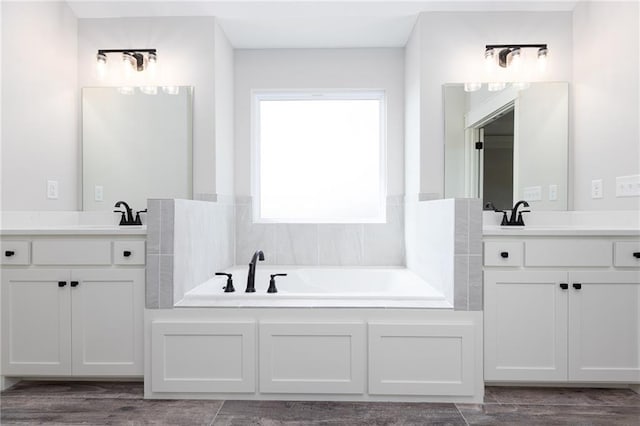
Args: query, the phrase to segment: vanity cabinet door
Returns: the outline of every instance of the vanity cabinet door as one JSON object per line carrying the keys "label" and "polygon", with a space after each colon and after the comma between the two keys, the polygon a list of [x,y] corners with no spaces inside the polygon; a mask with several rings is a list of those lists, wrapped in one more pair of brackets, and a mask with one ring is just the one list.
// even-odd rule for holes
{"label": "vanity cabinet door", "polygon": [[73,350],[73,366],[72,370],[74,375],[106,375],[141,376],[143,372],[143,321],[144,299],[144,270],[94,269],[96,270],[73,270],[71,282],[71,299]]}
{"label": "vanity cabinet door", "polygon": [[2,275],[2,375],[11,376],[65,376],[71,374],[70,296],[70,270],[10,270],[4,269]]}
{"label": "vanity cabinet door", "polygon": [[640,382],[640,274],[636,271],[589,271],[589,272],[570,272],[569,305],[569,379],[573,381]]}
{"label": "vanity cabinet door", "polygon": [[484,271],[485,331],[485,381],[567,381],[567,299],[569,290],[559,286],[567,283],[567,273],[560,271],[488,271]]}

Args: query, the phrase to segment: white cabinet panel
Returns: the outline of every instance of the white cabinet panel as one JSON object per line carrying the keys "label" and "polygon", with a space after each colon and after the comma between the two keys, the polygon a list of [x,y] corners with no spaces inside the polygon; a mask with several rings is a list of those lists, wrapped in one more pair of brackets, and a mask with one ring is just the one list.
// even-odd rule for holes
{"label": "white cabinet panel", "polygon": [[640,267],[640,241],[635,241],[631,242],[614,242],[614,266],[619,267]]}
{"label": "white cabinet panel", "polygon": [[10,240],[0,242],[0,264],[5,265],[28,265],[30,262],[30,241],[17,241]]}
{"label": "white cabinet panel", "polygon": [[546,239],[544,240],[529,240],[525,242],[525,266],[534,267],[606,267],[612,265],[612,246],[611,242],[606,240],[586,239],[582,240],[566,239]]}
{"label": "white cabinet panel", "polygon": [[113,252],[114,264],[119,265],[144,265],[146,256],[145,247],[145,241],[115,241],[113,244]]}
{"label": "white cabinet panel", "polygon": [[72,303],[73,375],[143,375],[143,338],[144,274],[144,270],[98,270],[76,270],[72,272],[71,288]]}
{"label": "white cabinet panel", "polygon": [[198,392],[255,393],[255,321],[245,321],[243,322],[151,322],[151,362],[152,366],[151,387],[154,392]]}
{"label": "white cabinet panel", "polygon": [[70,275],[68,270],[2,270],[2,375],[36,375],[40,376],[67,375],[71,374],[71,349],[69,280]]}
{"label": "white cabinet panel", "polygon": [[474,327],[473,323],[429,324],[401,323],[369,323],[369,393],[383,395],[474,395],[474,353],[481,348],[474,348]]}
{"label": "white cabinet panel", "polygon": [[103,239],[88,240],[74,239],[55,239],[39,240],[35,239],[32,244],[32,251],[33,263],[36,265],[111,265],[111,241]]}
{"label": "white cabinet panel", "polygon": [[365,349],[365,323],[297,323],[261,322],[259,347],[260,393],[364,393],[366,364]]}
{"label": "white cabinet panel", "polygon": [[[569,380],[602,381],[640,382],[640,273],[633,271],[597,271],[592,272],[570,272],[571,284],[569,302]],[[580,283],[580,288],[576,289],[573,285]]]}
{"label": "white cabinet panel", "polygon": [[522,265],[523,251],[523,242],[497,242],[484,242],[484,265],[489,266],[502,266],[509,267]]}
{"label": "white cabinet panel", "polygon": [[567,359],[566,355],[567,335],[567,302],[568,290],[561,289],[560,284],[567,284],[567,273],[551,271],[519,271],[484,271],[485,328],[485,380],[494,381],[525,381],[529,380],[552,381],[567,380]]}

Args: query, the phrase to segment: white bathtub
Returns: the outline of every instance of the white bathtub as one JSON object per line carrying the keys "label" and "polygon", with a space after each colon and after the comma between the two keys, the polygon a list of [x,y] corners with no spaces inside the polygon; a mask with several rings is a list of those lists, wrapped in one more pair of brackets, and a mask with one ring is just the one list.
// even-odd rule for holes
{"label": "white bathtub", "polygon": [[[258,264],[255,279],[255,293],[245,293],[248,266],[237,266],[224,271],[233,274],[233,281],[236,292],[225,294],[226,276],[216,276],[188,292],[176,306],[181,307],[366,307],[391,307],[452,309],[452,306],[440,291],[427,283],[414,273],[406,268],[344,267],[333,267],[265,266]],[[287,277],[276,277],[277,293],[267,293],[270,274],[287,273]]]}

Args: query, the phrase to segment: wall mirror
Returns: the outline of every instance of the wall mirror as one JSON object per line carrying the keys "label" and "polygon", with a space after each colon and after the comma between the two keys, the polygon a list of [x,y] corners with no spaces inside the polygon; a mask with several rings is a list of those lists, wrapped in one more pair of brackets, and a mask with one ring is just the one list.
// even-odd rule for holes
{"label": "wall mirror", "polygon": [[192,104],[193,88],[185,86],[177,87],[121,88],[110,87],[82,88],[82,190],[83,210],[110,210],[118,200],[124,200],[133,208],[139,210],[146,208],[147,198],[192,198]]}
{"label": "wall mirror", "polygon": [[511,208],[516,200],[526,199],[534,210],[567,210],[568,203],[568,82],[540,82],[515,85],[508,84],[500,91],[489,91],[486,84],[478,91],[466,92],[463,84],[447,84],[443,86],[445,119],[445,197],[481,197],[486,210],[490,204],[501,210]]}

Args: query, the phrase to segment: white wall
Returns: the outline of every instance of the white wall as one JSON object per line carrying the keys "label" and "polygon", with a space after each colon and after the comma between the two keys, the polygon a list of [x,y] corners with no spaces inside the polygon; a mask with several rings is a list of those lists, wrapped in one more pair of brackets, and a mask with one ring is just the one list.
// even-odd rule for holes
{"label": "white wall", "polygon": [[[573,115],[574,167],[573,177],[574,189],[574,209],[579,210],[606,210],[639,209],[640,198],[615,198],[615,177],[640,174],[639,105],[639,44],[639,6],[637,2],[581,2],[575,8],[573,18],[573,44],[574,58],[573,81]],[[595,179],[603,179],[603,199],[591,199],[591,181]]]}
{"label": "white wall", "polygon": [[[488,81],[484,69],[484,50],[486,44],[499,43],[547,43],[549,47],[549,58],[547,72],[542,76],[532,76],[531,81],[569,81],[572,76],[572,25],[571,12],[430,12],[421,14],[419,21],[419,33],[414,31],[413,37],[420,37],[421,73],[419,86],[422,98],[420,110],[420,192],[442,196],[444,185],[444,128],[442,85],[449,82]],[[408,182],[416,177],[407,175]],[[409,198],[414,194],[406,193]]]}
{"label": "white wall", "polygon": [[[163,17],[151,18],[81,19],[78,26],[78,87],[157,84],[162,85],[194,85],[193,129],[194,175],[193,193],[195,197],[207,198],[216,193],[216,173],[215,169],[216,155],[214,114],[215,110],[214,63],[215,19],[211,17]],[[117,55],[109,56],[108,63],[113,64],[105,80],[100,82],[96,73],[95,58],[98,49],[120,49],[123,48],[156,48],[158,52],[158,70],[156,79],[150,79],[147,72],[136,76],[128,83],[119,69],[121,61]]]}
{"label": "white wall", "polygon": [[403,63],[404,50],[397,48],[382,48],[378,49],[282,49],[260,50],[236,50],[235,55],[235,128],[236,144],[235,167],[235,187],[237,195],[251,195],[251,91],[259,89],[385,89],[387,99],[387,171],[388,175],[387,190],[388,195],[398,195],[404,193],[403,108]]}
{"label": "white wall", "polygon": [[234,193],[234,51],[225,34],[216,21],[214,43],[214,65],[215,125],[215,172],[216,194],[221,195],[230,195]]}
{"label": "white wall", "polygon": [[[2,197],[1,210],[75,210],[78,205],[78,122],[79,100],[77,85],[77,20],[65,2],[2,2],[2,81],[2,134],[2,167],[1,176]],[[50,179],[59,181],[59,199],[51,200],[46,199],[46,182]]]}

